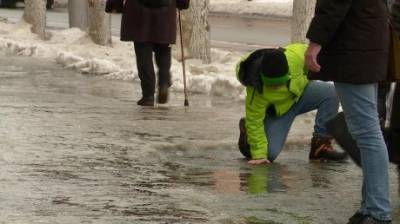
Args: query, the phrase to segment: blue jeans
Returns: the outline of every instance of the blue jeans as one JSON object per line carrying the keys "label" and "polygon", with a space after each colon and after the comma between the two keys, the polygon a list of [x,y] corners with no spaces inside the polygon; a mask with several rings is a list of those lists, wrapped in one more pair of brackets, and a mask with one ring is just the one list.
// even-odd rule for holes
{"label": "blue jeans", "polygon": [[377,106],[377,101],[378,91],[377,84],[369,84],[359,85],[344,83],[335,83],[336,90],[339,98],[342,105],[348,127],[351,134],[356,141],[361,153],[361,159],[363,175],[362,200],[360,212],[365,215],[369,215],[379,220],[390,220],[391,209],[389,197],[389,161],[386,147],[380,127]]}
{"label": "blue jeans", "polygon": [[321,137],[328,137],[329,135],[327,130],[325,124],[338,113],[339,104],[334,85],[329,83],[316,81],[310,81],[298,102],[294,104],[288,112],[282,116],[267,116],[264,122],[265,133],[268,139],[268,158],[270,161],[274,161],[282,150],[287,138],[291,126],[294,120],[298,115],[318,109],[317,114],[315,119],[314,134]]}

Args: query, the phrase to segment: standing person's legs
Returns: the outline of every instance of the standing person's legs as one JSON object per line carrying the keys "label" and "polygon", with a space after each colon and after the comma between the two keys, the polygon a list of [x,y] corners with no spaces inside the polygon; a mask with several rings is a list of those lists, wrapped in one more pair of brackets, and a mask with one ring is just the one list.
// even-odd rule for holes
{"label": "standing person's legs", "polygon": [[138,101],[138,105],[149,106],[154,105],[155,81],[155,75],[153,63],[153,44],[149,43],[142,43],[134,42],[134,46],[135,50],[137,65],[138,75],[140,79],[141,83],[142,93],[142,99]]}
{"label": "standing person's legs", "polygon": [[389,163],[387,150],[380,127],[377,106],[377,84],[370,84],[358,85],[342,83],[335,83],[336,90],[343,108],[349,130],[353,137],[356,141],[361,153],[361,159],[363,174],[362,203],[360,211],[363,215],[367,215],[379,220],[390,220],[390,216],[391,210],[389,196],[389,180],[388,169]]}
{"label": "standing person's legs", "polygon": [[[391,148],[389,149],[390,157],[391,161],[397,164],[398,179],[400,184],[400,83],[397,83],[396,85],[392,103],[392,108],[390,122],[391,135],[390,140],[389,147]],[[398,189],[400,193],[400,185]]]}
{"label": "standing person's legs", "polygon": [[171,47],[167,44],[155,44],[154,48],[155,54],[156,63],[158,67],[158,94],[157,101],[162,104],[167,103],[168,99],[168,89],[171,85],[171,76],[170,72],[171,64]]}

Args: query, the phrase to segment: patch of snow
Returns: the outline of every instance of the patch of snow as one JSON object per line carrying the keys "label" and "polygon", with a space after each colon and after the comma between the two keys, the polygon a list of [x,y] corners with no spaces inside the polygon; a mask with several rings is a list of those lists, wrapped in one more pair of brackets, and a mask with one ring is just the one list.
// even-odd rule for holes
{"label": "patch of snow", "polygon": [[[14,54],[31,57],[39,58],[55,62],[69,69],[74,69],[82,73],[87,73],[104,76],[106,78],[110,79],[133,80],[137,79],[136,65],[133,44],[128,42],[122,42],[114,37],[112,46],[100,46],[93,43],[85,33],[75,28],[59,31],[50,31],[50,40],[42,40],[30,32],[30,25],[22,21],[15,24],[0,23],[0,50],[6,51]],[[203,64],[200,60],[192,59],[187,60],[187,82],[189,92],[196,93],[216,95],[230,97],[234,99],[245,99],[244,87],[237,81],[235,73],[235,66],[242,54],[237,52],[232,52],[216,49],[212,49],[213,64]],[[171,68],[173,84],[171,89],[174,91],[182,91],[183,85],[182,67],[180,62],[175,58],[173,58]]]}
{"label": "patch of snow", "polygon": [[[291,16],[292,12],[292,8],[293,0],[239,0],[210,0],[210,8],[211,12],[229,14],[255,15],[265,16],[286,17]],[[55,7],[67,7],[67,0],[55,0]]]}
{"label": "patch of snow", "polygon": [[254,15],[280,17],[290,17],[292,14],[293,0],[250,0],[252,1],[246,0],[211,0],[210,6],[210,10],[213,12],[220,13],[237,14]]}

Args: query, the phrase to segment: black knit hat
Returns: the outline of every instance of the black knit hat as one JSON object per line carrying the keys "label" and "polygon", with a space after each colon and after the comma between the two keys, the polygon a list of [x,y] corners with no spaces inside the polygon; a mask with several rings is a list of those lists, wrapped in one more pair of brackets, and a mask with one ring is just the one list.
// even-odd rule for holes
{"label": "black knit hat", "polygon": [[261,78],[263,81],[265,85],[277,85],[286,83],[289,79],[289,69],[287,60],[283,50],[281,49],[269,49],[271,50],[264,53],[261,68]]}

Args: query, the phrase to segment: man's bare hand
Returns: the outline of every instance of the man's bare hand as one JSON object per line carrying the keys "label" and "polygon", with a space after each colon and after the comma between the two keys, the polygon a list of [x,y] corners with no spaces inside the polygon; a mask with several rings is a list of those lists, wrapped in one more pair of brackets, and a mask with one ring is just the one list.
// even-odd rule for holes
{"label": "man's bare hand", "polygon": [[270,162],[269,160],[265,159],[257,159],[255,160],[250,160],[249,159],[248,164],[253,165],[269,164]]}
{"label": "man's bare hand", "polygon": [[313,72],[318,72],[321,70],[321,66],[319,64],[317,60],[317,57],[320,52],[322,47],[318,44],[316,43],[310,42],[309,46],[305,54],[305,63],[309,70]]}

